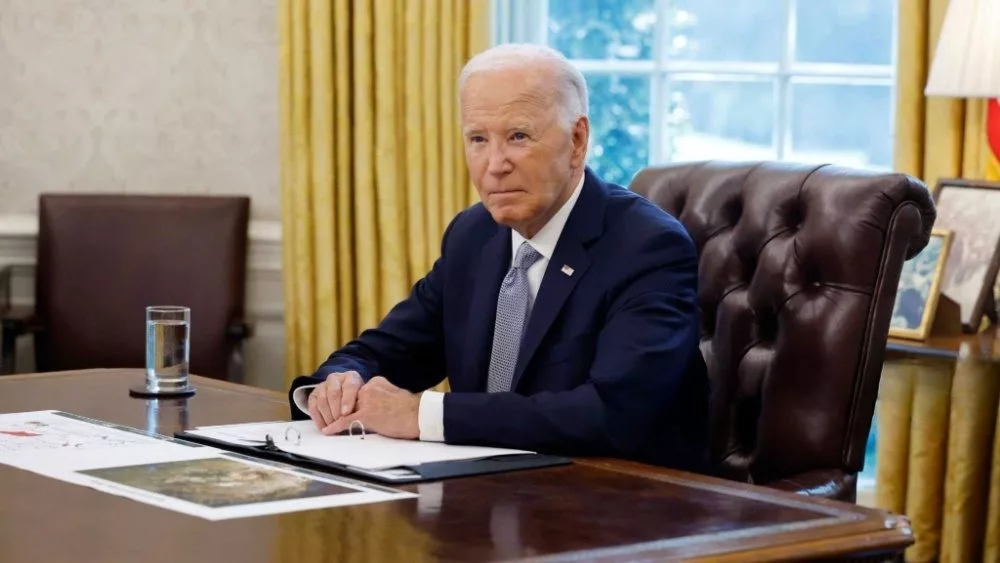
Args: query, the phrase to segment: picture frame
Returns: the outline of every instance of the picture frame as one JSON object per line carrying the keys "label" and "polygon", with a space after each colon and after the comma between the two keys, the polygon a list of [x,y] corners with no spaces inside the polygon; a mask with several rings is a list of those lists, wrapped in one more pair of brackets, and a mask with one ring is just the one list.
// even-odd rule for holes
{"label": "picture frame", "polygon": [[938,181],[932,193],[937,210],[936,228],[953,231],[953,240],[940,289],[941,293],[957,303],[963,332],[978,333],[984,315],[995,322],[996,315],[993,291],[1000,263],[1000,182],[946,178]]}
{"label": "picture frame", "polygon": [[898,286],[890,322],[889,337],[918,340],[924,340],[929,336],[935,317],[941,293],[941,286],[953,239],[953,231],[945,229],[934,229],[927,245],[920,253],[904,263]]}

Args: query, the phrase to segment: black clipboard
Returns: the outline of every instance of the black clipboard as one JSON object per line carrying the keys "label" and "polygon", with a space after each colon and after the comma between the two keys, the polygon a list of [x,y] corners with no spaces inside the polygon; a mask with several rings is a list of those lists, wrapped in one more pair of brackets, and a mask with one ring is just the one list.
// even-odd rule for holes
{"label": "black clipboard", "polygon": [[174,434],[176,438],[249,456],[280,462],[321,472],[343,473],[388,484],[409,484],[458,477],[491,474],[514,471],[567,465],[572,463],[571,458],[542,454],[510,454],[474,459],[432,462],[415,465],[402,465],[391,470],[371,470],[284,452],[272,444],[252,445],[241,445],[181,431]]}

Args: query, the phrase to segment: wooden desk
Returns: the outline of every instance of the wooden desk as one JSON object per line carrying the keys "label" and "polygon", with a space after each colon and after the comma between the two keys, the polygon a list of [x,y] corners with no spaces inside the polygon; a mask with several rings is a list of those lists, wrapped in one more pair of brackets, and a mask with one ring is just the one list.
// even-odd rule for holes
{"label": "wooden desk", "polygon": [[[377,504],[217,522],[205,521],[0,465],[0,562],[227,561],[254,562],[487,560],[543,557],[563,561],[596,560],[605,561],[709,558],[722,561],[768,560],[898,553],[912,541],[907,521],[876,510],[636,464],[610,460],[580,460],[571,466],[450,480],[402,487],[419,493],[420,498]],[[188,400],[156,402],[129,398],[127,388],[143,378],[140,370],[94,370],[53,374],[0,377],[0,412],[58,409],[168,434],[191,426],[288,418],[288,407],[284,395],[195,377],[198,393]]]}

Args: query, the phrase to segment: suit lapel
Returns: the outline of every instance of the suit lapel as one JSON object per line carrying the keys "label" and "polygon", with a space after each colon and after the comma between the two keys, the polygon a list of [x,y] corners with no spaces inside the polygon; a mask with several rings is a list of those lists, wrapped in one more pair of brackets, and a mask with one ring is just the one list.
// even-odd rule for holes
{"label": "suit lapel", "polygon": [[496,308],[500,285],[509,267],[511,260],[511,228],[500,226],[496,233],[484,246],[478,268],[470,273],[470,281],[474,288],[469,312],[465,350],[464,371],[474,378],[472,389],[485,389],[489,362],[492,349],[492,339],[495,322]]}
{"label": "suit lapel", "polygon": [[519,381],[541,342],[577,284],[592,264],[586,248],[587,244],[598,237],[603,229],[603,218],[608,189],[587,169],[581,193],[565,225],[542,280],[520,348],[510,390],[516,390]]}

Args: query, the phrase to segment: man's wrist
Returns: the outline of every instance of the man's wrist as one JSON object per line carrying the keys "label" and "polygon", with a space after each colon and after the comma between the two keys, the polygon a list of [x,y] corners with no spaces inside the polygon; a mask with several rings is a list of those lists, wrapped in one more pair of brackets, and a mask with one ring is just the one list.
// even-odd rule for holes
{"label": "man's wrist", "polygon": [[443,405],[444,393],[432,391],[424,391],[420,396],[418,411],[419,439],[423,441],[430,441],[443,442],[445,438],[444,436],[443,417]]}

